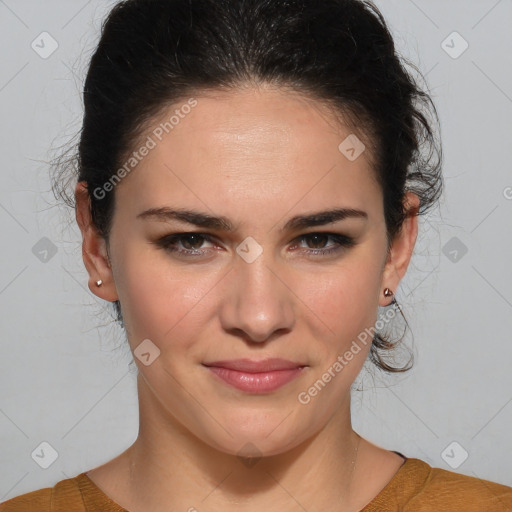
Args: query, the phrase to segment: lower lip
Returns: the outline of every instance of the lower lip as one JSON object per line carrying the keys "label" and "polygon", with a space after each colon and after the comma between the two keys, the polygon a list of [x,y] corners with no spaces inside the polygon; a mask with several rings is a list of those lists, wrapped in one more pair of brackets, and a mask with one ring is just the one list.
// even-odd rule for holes
{"label": "lower lip", "polygon": [[251,373],[229,369],[221,367],[206,367],[211,371],[228,384],[240,390],[251,393],[261,393],[270,392],[276,390],[300,375],[304,367],[289,369],[277,370],[268,372],[256,373]]}

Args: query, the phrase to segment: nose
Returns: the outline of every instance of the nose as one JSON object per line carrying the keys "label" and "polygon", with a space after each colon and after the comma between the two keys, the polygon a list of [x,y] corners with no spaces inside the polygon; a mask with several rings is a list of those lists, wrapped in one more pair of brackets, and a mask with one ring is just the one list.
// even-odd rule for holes
{"label": "nose", "polygon": [[273,264],[262,253],[255,261],[249,263],[240,258],[234,263],[235,267],[229,274],[220,315],[221,326],[229,333],[241,337],[250,342],[261,343],[291,331],[295,322],[295,302],[293,293],[286,283],[283,267]]}

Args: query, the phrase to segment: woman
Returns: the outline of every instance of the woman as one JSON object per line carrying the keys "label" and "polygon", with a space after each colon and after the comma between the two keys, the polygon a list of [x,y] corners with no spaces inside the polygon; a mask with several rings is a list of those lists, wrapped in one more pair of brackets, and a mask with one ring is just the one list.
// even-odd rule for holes
{"label": "woman", "polygon": [[[77,158],[76,217],[83,236],[83,254],[92,293],[114,304],[137,363],[140,427],[137,439],[126,451],[102,466],[1,504],[0,511],[248,511],[501,511],[512,510],[512,488],[429,466],[426,462],[384,449],[359,436],[351,427],[349,390],[367,358],[387,372],[405,371],[386,362],[383,355],[395,346],[380,331],[400,309],[394,294],[407,269],[417,239],[418,216],[436,204],[442,189],[441,156],[430,122],[420,107],[436,108],[403,67],[381,14],[371,3],[356,0],[129,0],[119,3],[109,15],[89,68],[84,90],[85,114]],[[385,317],[376,317],[379,306],[386,309]]]}

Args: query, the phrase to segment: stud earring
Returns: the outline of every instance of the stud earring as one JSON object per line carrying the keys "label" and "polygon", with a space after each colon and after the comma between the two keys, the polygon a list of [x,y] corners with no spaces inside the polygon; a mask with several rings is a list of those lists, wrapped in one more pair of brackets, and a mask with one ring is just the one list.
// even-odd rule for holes
{"label": "stud earring", "polygon": [[392,299],[388,306],[395,305],[393,306],[397,307],[400,311],[401,309],[394,296],[394,294],[389,288],[385,288],[383,292],[384,296],[387,297],[392,297]]}
{"label": "stud earring", "polygon": [[99,288],[102,284],[103,283],[102,280],[98,280],[96,283],[96,284]]}

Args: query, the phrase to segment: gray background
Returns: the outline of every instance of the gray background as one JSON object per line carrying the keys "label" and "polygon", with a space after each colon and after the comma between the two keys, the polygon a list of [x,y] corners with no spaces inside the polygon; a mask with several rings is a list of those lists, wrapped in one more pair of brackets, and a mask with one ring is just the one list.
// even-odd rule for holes
{"label": "gray background", "polygon": [[[397,293],[412,328],[413,338],[407,337],[416,357],[416,367],[406,375],[386,377],[363,370],[353,395],[353,423],[357,432],[376,444],[424,460],[433,466],[512,485],[512,374],[510,367],[512,352],[512,171],[512,73],[510,69],[512,1],[381,0],[377,2],[390,25],[401,53],[412,60],[425,75],[441,117],[445,157],[446,191],[439,210],[420,221],[421,233],[409,272]],[[113,323],[105,303],[90,293],[81,256],[80,235],[72,214],[55,206],[48,178],[49,150],[67,142],[80,129],[80,86],[102,19],[113,2],[101,0],[0,0],[0,40],[2,47],[0,72],[1,148],[0,228],[2,235],[0,258],[0,333],[2,344],[0,363],[0,501],[47,486],[108,461],[129,446],[137,436],[138,416],[135,377],[119,326]],[[30,45],[46,30],[60,45],[53,54],[44,59]],[[45,470],[33,452],[41,451],[41,442],[49,442],[59,457]],[[461,56],[462,40],[450,35],[456,30],[470,45]],[[51,41],[45,38],[44,51],[51,49]]]}

